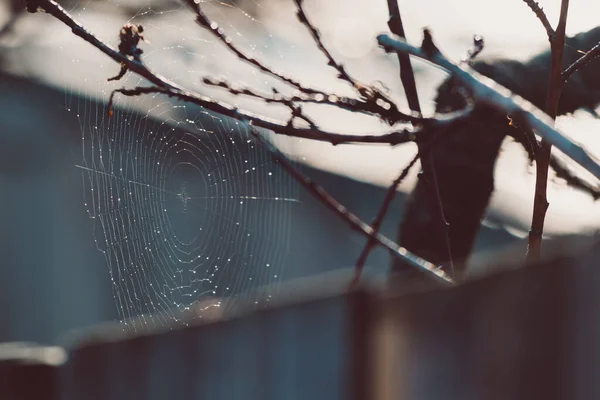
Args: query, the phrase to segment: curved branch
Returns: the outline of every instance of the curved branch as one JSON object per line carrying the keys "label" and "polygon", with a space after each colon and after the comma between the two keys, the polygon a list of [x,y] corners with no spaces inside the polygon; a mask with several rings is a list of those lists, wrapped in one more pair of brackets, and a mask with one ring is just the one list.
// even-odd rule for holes
{"label": "curved branch", "polygon": [[387,34],[382,34],[377,37],[378,43],[388,51],[393,52],[403,52],[425,60],[446,70],[452,74],[471,90],[474,98],[478,101],[498,110],[513,116],[521,115],[524,121],[542,137],[600,180],[600,165],[584,148],[570,140],[553,127],[552,119],[528,101],[519,96],[514,94],[504,87],[491,79],[480,74],[466,65],[459,66],[451,62],[439,52],[428,53],[403,41],[395,39]]}

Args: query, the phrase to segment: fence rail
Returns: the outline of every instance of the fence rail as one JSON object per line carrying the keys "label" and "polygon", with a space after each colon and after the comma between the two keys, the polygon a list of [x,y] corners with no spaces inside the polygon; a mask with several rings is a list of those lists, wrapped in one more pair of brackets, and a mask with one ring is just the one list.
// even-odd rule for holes
{"label": "fence rail", "polygon": [[[600,296],[600,243],[582,245],[533,266],[503,272],[452,288],[403,293],[393,284],[366,285],[351,292],[347,291],[347,277],[336,279],[315,278],[290,284],[290,290],[279,290],[287,295],[269,308],[248,312],[242,303],[237,313],[208,323],[191,323],[189,327],[130,335],[112,327],[88,331],[68,349],[69,360],[60,367],[51,367],[58,373],[50,381],[59,399],[225,399],[230,400],[309,399],[313,400],[390,399],[583,399],[600,398]],[[10,386],[5,378],[9,369],[13,377],[27,374],[22,364],[0,364],[0,391]]]}

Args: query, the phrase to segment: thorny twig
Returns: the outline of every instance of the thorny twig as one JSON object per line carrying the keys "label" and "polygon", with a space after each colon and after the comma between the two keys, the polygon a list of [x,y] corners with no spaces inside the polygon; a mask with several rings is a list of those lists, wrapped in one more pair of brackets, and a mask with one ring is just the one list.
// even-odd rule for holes
{"label": "thorny twig", "polygon": [[452,74],[464,85],[469,88],[476,101],[514,117],[520,115],[530,128],[588,171],[600,180],[600,164],[579,145],[570,140],[553,127],[553,120],[528,101],[519,96],[512,93],[507,89],[493,80],[482,75],[467,66],[459,66],[451,62],[439,52],[430,54],[401,40],[397,40],[386,34],[382,34],[377,37],[379,44],[387,50],[392,52],[401,51],[428,61],[446,70]]}
{"label": "thorny twig", "polygon": [[[546,213],[549,205],[547,198],[547,186],[552,144],[544,138],[542,138],[539,151],[536,157],[536,177],[533,212],[531,226],[528,238],[528,246],[526,258],[529,262],[537,261],[540,256],[543,231]],[[545,107],[547,115],[554,121],[557,115],[559,102],[564,84],[564,80],[562,77],[562,68],[565,39],[565,34],[569,4],[569,0],[562,0],[559,20],[555,33],[550,37],[551,51],[551,60],[549,81]]]}
{"label": "thorny twig", "polygon": [[546,15],[543,10],[536,1],[532,0],[523,0],[535,14],[542,24],[546,31],[549,40],[552,40],[555,34],[555,32],[550,23]]}
{"label": "thorny twig", "polygon": [[372,227],[366,224],[329,194],[324,188],[303,174],[289,163],[284,155],[270,143],[264,139],[256,129],[250,124],[248,124],[251,133],[261,144],[265,146],[270,153],[272,158],[287,172],[315,197],[351,226],[355,230],[368,238],[372,238],[378,243],[389,251],[391,254],[404,260],[412,266],[434,278],[441,283],[448,284],[454,283],[451,277],[440,268],[429,262],[411,253],[410,252],[379,233],[375,233]]}
{"label": "thorny twig", "polygon": [[600,43],[599,43],[588,51],[581,57],[568,67],[562,72],[562,77],[565,83],[569,80],[572,75],[579,70],[585,67],[585,66],[596,58],[600,56]]}

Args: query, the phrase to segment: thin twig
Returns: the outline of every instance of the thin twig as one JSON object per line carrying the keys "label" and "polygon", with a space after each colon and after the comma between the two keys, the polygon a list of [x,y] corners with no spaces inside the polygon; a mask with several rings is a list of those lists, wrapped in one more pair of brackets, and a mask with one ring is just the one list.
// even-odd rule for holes
{"label": "thin twig", "polygon": [[250,121],[257,126],[274,131],[278,134],[305,139],[328,142],[334,145],[342,144],[359,143],[387,144],[394,145],[420,140],[420,136],[430,136],[436,129],[457,119],[463,118],[467,115],[457,114],[450,119],[446,118],[432,121],[423,125],[423,128],[411,130],[407,128],[379,134],[344,134],[325,131],[314,126],[306,128],[293,126],[288,123],[260,117],[250,112],[241,110],[236,107],[210,99],[210,98],[187,92],[175,91],[168,88],[156,86],[142,87],[138,86],[130,89],[124,88],[114,90],[110,97],[107,114],[111,114],[114,98],[114,94],[118,93],[128,96],[136,96],[155,93],[161,94],[204,107],[221,115],[236,119],[244,119]]}
{"label": "thin twig", "polygon": [[[367,102],[356,102],[355,106],[362,110],[379,115],[391,124],[402,121],[407,122],[418,119],[420,115],[413,115],[400,111],[391,99],[374,89],[358,83],[344,69],[332,56],[323,44],[317,30],[309,22],[299,4],[299,18],[309,29],[318,47],[328,57],[328,64],[338,70],[339,78],[349,82],[354,86]],[[317,96],[324,98],[342,98],[312,87],[305,86],[298,81],[277,71],[242,51],[225,33],[222,29],[203,12],[201,5],[193,0],[185,0],[186,4],[196,13],[196,20],[198,24],[212,33],[215,37],[241,60],[250,64],[259,70],[278,79],[305,94]],[[352,107],[345,103],[346,108]],[[383,103],[376,101],[382,99]]]}
{"label": "thin twig", "polygon": [[[401,129],[378,133],[365,133],[353,135],[341,134],[308,128],[301,128],[290,126],[284,123],[250,113],[241,111],[236,107],[184,89],[165,78],[149,70],[141,61],[133,60],[122,54],[100,40],[72,18],[64,9],[53,0],[30,0],[31,4],[41,8],[70,27],[75,34],[94,46],[120,64],[125,65],[128,69],[146,79],[155,85],[154,87],[138,87],[131,89],[120,89],[116,91],[126,95],[138,95],[144,93],[160,93],[201,106],[211,111],[233,118],[243,118],[252,122],[257,126],[290,136],[328,142],[333,144],[350,143],[375,143],[395,145],[420,140],[420,136],[428,136],[438,128],[445,125],[455,119],[460,119],[470,113],[469,109],[458,112],[441,115],[431,119],[422,119],[423,129],[417,130]],[[420,115],[413,117],[420,120]]]}
{"label": "thin twig", "polygon": [[535,14],[542,24],[546,31],[549,40],[551,40],[555,34],[555,32],[550,23],[545,13],[536,1],[532,0],[523,0]]}
{"label": "thin twig", "polygon": [[303,8],[303,0],[294,0],[297,7],[297,16],[299,20],[309,31],[315,43],[321,52],[324,54],[328,61],[328,65],[334,68],[338,73],[338,78],[347,82],[352,86],[356,88],[358,86],[358,82],[352,77],[348,73],[345,69],[344,66],[338,63],[322,42],[320,33],[316,27],[310,22]]}
{"label": "thin twig", "polygon": [[[369,133],[352,135],[317,130],[312,127],[306,128],[290,126],[286,123],[258,116],[249,112],[240,111],[236,107],[184,89],[165,78],[151,71],[139,60],[131,59],[117,51],[100,40],[72,18],[62,7],[52,0],[31,0],[34,4],[61,21],[71,28],[74,33],[103,52],[117,62],[154,84],[154,87],[138,87],[131,89],[119,89],[115,91],[129,96],[150,93],[159,93],[201,106],[211,111],[233,118],[243,118],[251,121],[257,126],[275,131],[284,135],[327,142],[334,144],[349,143],[384,143],[395,145],[417,140],[420,132],[430,134],[432,130],[436,128],[437,122],[425,123],[426,128],[421,131],[404,129],[373,134]],[[449,114],[448,116],[440,116],[440,120],[449,120],[458,116]]]}
{"label": "thin twig", "polygon": [[579,145],[570,140],[553,127],[553,120],[528,101],[519,96],[512,93],[507,89],[493,80],[482,75],[466,65],[459,66],[451,62],[439,52],[430,54],[426,54],[422,49],[412,46],[401,40],[397,40],[386,34],[381,34],[377,38],[380,45],[390,52],[401,51],[428,61],[446,70],[452,74],[464,85],[469,88],[473,97],[479,102],[511,116],[521,115],[524,121],[526,121],[529,127],[597,178],[600,179],[600,164]]}
{"label": "thin twig", "polygon": [[[533,212],[531,226],[528,238],[528,246],[526,258],[528,262],[533,262],[538,261],[541,253],[542,238],[546,213],[549,205],[547,198],[547,191],[548,175],[552,144],[543,137],[536,158],[536,177]],[[550,72],[546,102],[546,112],[553,121],[557,115],[559,102],[564,84],[564,80],[562,77],[562,68],[565,39],[565,34],[569,4],[569,0],[562,0],[559,21],[556,31],[550,39],[551,49],[551,59]]]}
{"label": "thin twig", "polygon": [[[433,211],[440,227],[440,234],[444,236],[444,243],[447,262],[451,272],[454,277],[454,266],[449,238],[449,225],[445,217],[442,199],[439,191],[439,187],[435,165],[432,153],[428,151],[424,151],[424,142],[418,143],[424,179],[426,179],[433,199]],[[397,52],[400,68],[400,78],[411,110],[421,114],[421,109],[413,70],[409,55],[401,52]],[[398,0],[387,0],[389,15],[388,26],[391,32],[405,40],[405,33],[398,3]],[[418,126],[413,122],[414,127]]]}
{"label": "thin twig", "polygon": [[197,23],[212,33],[215,37],[235,54],[239,59],[249,63],[261,71],[278,79],[290,85],[303,93],[312,94],[326,94],[320,90],[305,86],[298,81],[277,71],[272,68],[265,65],[260,61],[242,51],[235,44],[214,21],[211,21],[201,8],[200,3],[193,0],[185,0],[185,3],[193,10],[196,15],[196,19]]}
{"label": "thin twig", "polygon": [[[397,52],[397,55],[400,67],[400,78],[403,85],[404,89],[410,109],[419,113],[421,112],[413,69],[411,64],[409,55],[402,52]],[[405,39],[405,33],[398,4],[398,0],[387,0],[389,15],[388,26],[391,32],[403,39]]]}
{"label": "thin twig", "polygon": [[[403,53],[397,53],[400,67],[400,76],[410,109],[420,115],[421,111],[417,93],[415,80],[409,56]],[[375,233],[378,233],[390,205],[397,191],[399,185],[408,173],[410,169],[418,159],[421,152],[419,151],[413,159],[403,170],[398,177],[387,190],[386,195],[382,204],[376,217],[371,225]],[[398,5],[397,0],[388,0],[388,9],[390,16],[388,22],[388,26],[391,32],[404,38],[405,36]],[[355,272],[354,277],[351,283],[351,287],[358,283],[367,258],[375,243],[373,239],[369,237],[359,256],[355,265]]]}
{"label": "thin twig", "polygon": [[[405,113],[400,112],[395,103],[391,98],[378,89],[370,85],[363,84],[351,76],[346,70],[344,66],[337,62],[331,53],[327,48],[322,41],[320,33],[308,18],[303,6],[304,0],[294,0],[297,7],[297,16],[300,22],[307,28],[319,50],[324,54],[327,59],[327,65],[333,67],[338,73],[338,78],[350,84],[362,97],[370,103],[383,107],[387,112],[379,112],[384,120],[392,123],[396,120],[410,121],[407,119],[403,118]],[[399,116],[395,117],[399,112]]]}
{"label": "thin twig", "polygon": [[584,67],[596,58],[600,56],[600,43],[599,43],[588,51],[581,57],[574,62],[562,72],[562,77],[565,83],[566,83],[573,74]]}
{"label": "thin twig", "polygon": [[379,233],[375,233],[373,229],[345,207],[334,198],[321,186],[310,179],[289,163],[284,155],[270,143],[264,139],[250,123],[248,126],[252,135],[269,150],[272,158],[287,172],[316,198],[322,203],[332,210],[336,215],[349,224],[354,230],[368,238],[373,238],[377,243],[385,248],[394,256],[400,258],[410,265],[420,270],[441,283],[448,284],[454,283],[451,277],[440,268],[410,252]]}
{"label": "thin twig", "polygon": [[[206,85],[219,87],[224,89],[233,95],[243,95],[263,100],[267,103],[280,103],[286,105],[290,102],[299,103],[312,103],[322,105],[328,105],[348,111],[366,114],[368,115],[382,117],[381,112],[381,107],[374,107],[374,103],[348,97],[331,94],[326,96],[319,94],[314,95],[299,93],[288,97],[281,95],[278,91],[271,94],[262,93],[250,88],[243,86],[235,87],[225,80],[205,77],[203,81]],[[402,120],[406,122],[422,122],[423,120],[435,118],[433,117],[423,117],[418,113],[403,113]]]}
{"label": "thin twig", "polygon": [[[582,191],[590,195],[594,200],[598,200],[600,197],[600,187],[592,185],[576,175],[555,155],[551,153],[549,164],[551,168],[555,171],[556,177],[565,181],[567,185],[574,188]],[[525,129],[518,124],[511,118],[509,118],[509,125],[521,131],[523,137],[518,137],[515,135],[510,135],[520,143],[526,151],[530,162],[534,162],[535,161],[540,148],[540,142],[535,138],[535,134],[529,129]]]}
{"label": "thin twig", "polygon": [[[405,167],[389,187],[376,217],[371,224],[371,228],[375,234],[379,233],[381,226],[389,208],[397,192],[399,186],[406,177],[419,158],[419,154],[418,152],[409,163]],[[354,276],[351,282],[350,286],[353,287],[359,282],[362,271],[369,254],[376,242],[372,235],[368,239],[360,254],[355,266]]]}
{"label": "thin twig", "polygon": [[575,188],[584,192],[592,196],[593,199],[596,200],[600,199],[600,187],[590,185],[590,184],[574,174],[573,172],[568,169],[566,165],[561,162],[555,155],[551,154],[549,163],[551,168],[555,171],[557,177],[564,180],[568,186]]}

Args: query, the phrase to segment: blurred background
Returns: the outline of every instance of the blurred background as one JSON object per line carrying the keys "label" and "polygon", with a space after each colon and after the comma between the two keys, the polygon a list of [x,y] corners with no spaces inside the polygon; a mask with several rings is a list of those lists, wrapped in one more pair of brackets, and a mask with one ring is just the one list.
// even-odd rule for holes
{"label": "blurred background", "polygon": [[[257,286],[272,284],[274,297],[279,283],[292,278],[352,267],[365,242],[293,182],[249,139],[247,130],[235,122],[194,107],[154,95],[135,98],[116,97],[116,115],[106,118],[106,106],[111,90],[145,83],[130,73],[118,82],[106,82],[120,67],[49,15],[26,13],[21,1],[2,1],[0,9],[0,341],[24,340],[56,344],[68,331],[102,322],[144,315],[139,326],[123,326],[132,330],[176,321],[180,312],[205,310],[205,297],[232,298]],[[291,90],[240,61],[194,22],[193,14],[179,2],[138,0],[84,1],[61,2],[64,8],[99,38],[116,47],[120,27],[126,22],[144,25],[143,61],[153,70],[190,89],[273,118],[286,119],[286,108],[234,96],[202,83],[204,77],[222,78],[233,84],[269,91],[274,87],[284,94]],[[470,48],[473,34],[483,35],[487,44],[482,56],[526,59],[547,47],[544,29],[521,1],[502,2],[409,0],[399,1],[410,43],[420,44],[422,27],[431,27],[439,47],[452,59],[460,60]],[[294,14],[291,0],[259,0],[251,1],[204,1],[202,7],[244,51],[309,85],[348,96],[352,89],[339,82]],[[301,169],[367,222],[374,218],[388,186],[415,152],[415,147],[339,146],[273,137],[274,143],[294,160]],[[306,1],[306,9],[333,54],[360,80],[384,88],[400,104],[405,106],[396,59],[378,48],[373,38],[388,27],[385,1]],[[496,191],[478,241],[472,269],[484,269],[490,251],[514,245],[524,255],[523,239],[531,217],[534,171],[517,145],[508,140],[497,164]],[[599,206],[588,196],[553,181],[546,229],[549,236],[588,235],[600,228]],[[324,107],[305,107],[305,111],[324,128],[346,133],[386,130],[379,120]],[[598,155],[600,122],[586,112],[559,118],[556,125]],[[445,74],[415,61],[419,93],[425,112],[432,112],[435,89]],[[597,26],[595,5],[572,4],[567,32],[571,35]],[[393,239],[405,196],[415,182],[416,167],[394,203],[382,231]],[[383,272],[388,268],[389,256],[378,248],[367,261],[367,272]],[[557,20],[559,1],[540,1],[551,21]]]}

